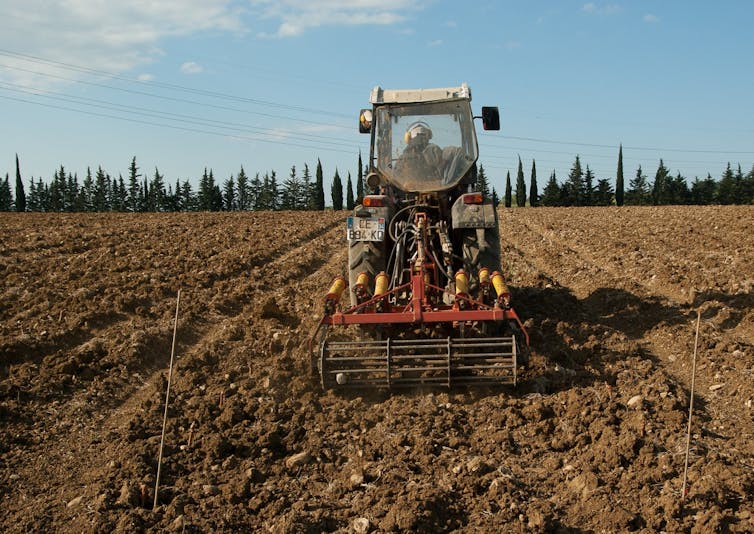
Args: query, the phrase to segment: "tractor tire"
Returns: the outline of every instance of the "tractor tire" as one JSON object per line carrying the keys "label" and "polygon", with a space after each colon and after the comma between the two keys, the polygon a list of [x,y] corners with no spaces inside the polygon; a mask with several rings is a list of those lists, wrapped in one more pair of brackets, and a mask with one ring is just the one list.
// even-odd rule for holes
{"label": "tractor tire", "polygon": [[352,290],[356,283],[359,274],[365,272],[369,275],[370,283],[373,286],[377,274],[385,270],[386,259],[383,251],[384,247],[384,242],[360,241],[350,241],[348,257],[349,283],[348,291],[350,296],[350,301],[352,306],[357,305],[356,296]]}
{"label": "tractor tire", "polygon": [[478,275],[479,271],[482,267],[486,267],[490,270],[490,274],[495,271],[500,269],[500,245],[499,230],[497,226],[492,228],[467,229],[463,230],[462,241],[462,248],[463,268],[466,272],[469,279],[470,291],[475,292],[478,287]]}

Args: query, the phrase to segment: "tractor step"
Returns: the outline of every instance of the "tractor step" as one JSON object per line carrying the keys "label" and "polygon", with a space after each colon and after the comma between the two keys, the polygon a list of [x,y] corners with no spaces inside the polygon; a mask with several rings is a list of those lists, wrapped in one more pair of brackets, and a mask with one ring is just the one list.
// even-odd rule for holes
{"label": "tractor step", "polygon": [[516,340],[514,335],[506,337],[423,339],[397,339],[353,341],[321,341],[318,365],[323,388],[392,388],[433,386],[438,387],[516,385]]}

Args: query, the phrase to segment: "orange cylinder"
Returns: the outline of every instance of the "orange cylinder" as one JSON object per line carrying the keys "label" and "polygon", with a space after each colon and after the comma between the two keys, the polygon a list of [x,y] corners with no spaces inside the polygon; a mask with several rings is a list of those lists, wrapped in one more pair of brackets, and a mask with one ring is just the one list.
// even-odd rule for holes
{"label": "orange cylinder", "polygon": [[357,276],[356,285],[360,285],[364,287],[367,287],[369,282],[369,276],[367,272],[362,272]]}
{"label": "orange cylinder", "polygon": [[375,289],[374,294],[375,296],[382,295],[387,293],[389,283],[389,279],[385,272],[383,271],[376,276],[375,283]]}
{"label": "orange cylinder", "polygon": [[346,280],[341,276],[337,276],[334,280],[325,298],[325,314],[329,315],[335,312],[344,290],[346,286]]}
{"label": "orange cylinder", "polygon": [[327,299],[340,300],[342,294],[345,289],[346,285],[345,279],[341,276],[337,276],[331,285],[327,295]]}
{"label": "orange cylinder", "polygon": [[490,283],[490,272],[488,268],[484,267],[482,267],[479,271],[479,279],[480,285],[485,285]]}
{"label": "orange cylinder", "polygon": [[508,287],[505,282],[504,278],[501,273],[496,271],[492,274],[491,281],[492,279],[492,284],[495,289],[498,299],[501,299],[505,301],[510,301],[510,291]]}
{"label": "orange cylinder", "polygon": [[468,294],[468,277],[464,270],[462,269],[456,273],[455,278],[456,294]]}

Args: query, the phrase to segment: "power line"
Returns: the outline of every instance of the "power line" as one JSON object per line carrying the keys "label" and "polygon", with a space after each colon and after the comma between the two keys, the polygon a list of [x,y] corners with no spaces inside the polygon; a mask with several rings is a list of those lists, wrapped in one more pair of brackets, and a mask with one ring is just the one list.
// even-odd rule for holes
{"label": "power line", "polygon": [[132,83],[143,84],[166,89],[175,90],[232,101],[249,103],[283,109],[351,118],[349,115],[329,111],[286,104],[246,97],[225,93],[194,88],[171,83],[140,80],[110,72],[53,60],[32,55],[19,53],[4,49],[0,49],[0,55],[10,56],[34,63],[53,65],[78,72],[93,74]]}
{"label": "power line", "polygon": [[132,89],[128,89],[100,83],[61,76],[10,65],[0,63],[0,66],[10,69],[20,71],[73,83],[86,85],[108,89],[168,101],[201,106],[228,111],[251,114],[262,116],[275,119],[283,119],[310,124],[331,126],[343,129],[351,130],[351,128],[336,124],[324,124],[320,122],[303,119],[299,118],[275,115],[261,112],[248,110],[213,104],[192,100],[156,94]]}
{"label": "power line", "polygon": [[[623,145],[623,150],[632,150],[666,152],[697,153],[724,154],[732,154],[753,155],[754,151],[740,151],[718,150],[688,149],[671,148],[641,147],[627,146]],[[617,149],[619,146],[613,145],[590,143],[583,143],[545,139],[528,137],[512,136],[506,135],[505,138],[510,139],[533,142],[573,146],[581,146],[597,148],[604,148]]]}
{"label": "power line", "polygon": [[[109,110],[186,123],[237,131],[273,135],[277,134],[276,130],[255,127],[240,123],[221,121],[174,113],[113,103],[91,98],[86,98],[15,84],[0,82],[0,88],[7,90],[40,97],[59,100],[76,104]],[[334,145],[352,146],[352,143],[339,138],[310,134],[288,133],[292,137],[306,141],[320,142],[319,140],[330,142]]]}
{"label": "power line", "polygon": [[296,147],[309,149],[324,150],[352,155],[356,151],[347,151],[325,146],[306,145],[298,143],[292,143],[278,140],[274,140],[258,137],[235,135],[230,135],[226,133],[189,127],[185,127],[153,122],[114,115],[64,107],[56,105],[43,103],[4,95],[0,95],[3,99],[36,105],[56,109],[74,112],[99,117],[110,118],[135,123],[153,126],[169,128],[177,130],[234,138]]}

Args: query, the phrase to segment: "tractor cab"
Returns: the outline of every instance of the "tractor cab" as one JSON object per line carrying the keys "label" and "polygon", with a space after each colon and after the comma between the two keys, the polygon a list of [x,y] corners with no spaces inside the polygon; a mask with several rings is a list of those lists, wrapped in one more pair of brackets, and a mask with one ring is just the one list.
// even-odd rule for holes
{"label": "tractor cab", "polygon": [[[454,188],[465,181],[474,182],[470,175],[478,156],[477,140],[470,103],[471,95],[467,84],[458,87],[439,89],[405,90],[385,90],[379,87],[373,89],[370,100],[374,108],[362,110],[360,116],[360,132],[371,133],[370,167],[373,174],[367,180],[371,188],[380,185],[391,185],[406,193],[442,192]],[[483,113],[485,128],[489,125],[499,127],[499,115],[496,108],[484,108]]]}

